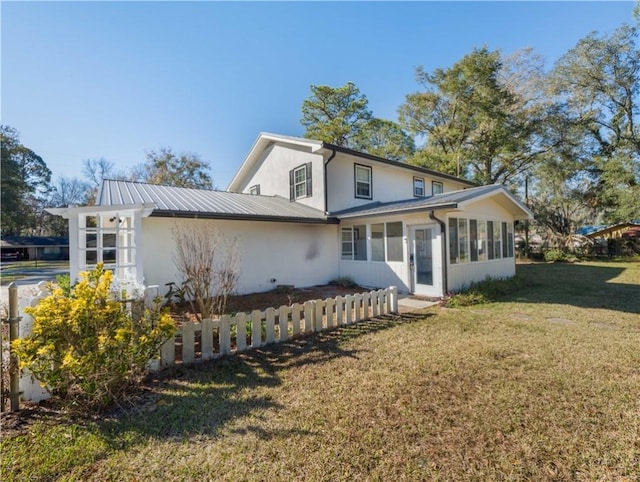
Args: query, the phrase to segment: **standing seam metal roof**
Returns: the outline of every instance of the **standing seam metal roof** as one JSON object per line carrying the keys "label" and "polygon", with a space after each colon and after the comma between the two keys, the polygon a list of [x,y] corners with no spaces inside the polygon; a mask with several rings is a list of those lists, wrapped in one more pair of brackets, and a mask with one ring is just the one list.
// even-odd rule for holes
{"label": "standing seam metal roof", "polygon": [[128,181],[104,180],[97,198],[97,206],[114,206],[151,203],[156,206],[152,215],[194,216],[230,218],[237,218],[297,220],[301,222],[335,222],[319,210],[297,203],[292,202],[279,196],[261,196],[220,191],[214,191],[157,185]]}
{"label": "standing seam metal roof", "polygon": [[345,218],[363,216],[367,216],[395,212],[399,213],[403,212],[423,209],[428,210],[433,210],[439,208],[455,208],[457,204],[496,191],[505,191],[501,185],[494,184],[445,193],[423,198],[414,198],[400,201],[382,202],[377,202],[358,207],[332,213],[331,215],[341,218]]}

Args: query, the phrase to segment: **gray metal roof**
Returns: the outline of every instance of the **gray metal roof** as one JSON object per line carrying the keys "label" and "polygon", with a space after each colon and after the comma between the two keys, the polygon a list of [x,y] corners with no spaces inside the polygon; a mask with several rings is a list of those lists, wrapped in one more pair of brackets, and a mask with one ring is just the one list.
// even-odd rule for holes
{"label": "gray metal roof", "polygon": [[340,219],[396,213],[404,213],[414,211],[444,209],[453,209],[457,208],[459,204],[472,199],[499,191],[507,193],[506,189],[501,185],[494,184],[445,193],[423,198],[415,198],[399,201],[370,203],[362,206],[332,213],[330,214]]}
{"label": "gray metal roof", "polygon": [[336,223],[336,219],[327,217],[322,211],[294,202],[279,196],[262,196],[228,192],[166,186],[126,181],[104,180],[96,201],[97,206],[121,206],[137,204],[152,204],[156,206],[150,216],[179,217],[203,217],[223,219],[248,219],[310,223]]}

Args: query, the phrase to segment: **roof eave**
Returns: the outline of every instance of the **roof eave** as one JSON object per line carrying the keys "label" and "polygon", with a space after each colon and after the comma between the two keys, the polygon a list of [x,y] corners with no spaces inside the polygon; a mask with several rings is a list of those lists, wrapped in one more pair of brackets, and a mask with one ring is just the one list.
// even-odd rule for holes
{"label": "roof eave", "polygon": [[121,213],[137,211],[142,211],[143,217],[149,216],[156,208],[155,204],[151,203],[146,203],[142,204],[103,205],[103,206],[96,205],[90,206],[76,206],[72,205],[67,207],[51,208],[45,208],[45,210],[51,214],[63,217],[64,219],[68,219],[71,215],[111,212],[119,212]]}
{"label": "roof eave", "polygon": [[481,186],[474,182],[451,175],[426,168],[384,158],[370,154],[335,145],[330,143],[323,143],[321,147],[328,149],[333,150],[358,157],[393,166],[410,170],[416,172],[432,175],[432,176],[457,182],[465,184],[471,187]]}
{"label": "roof eave", "polygon": [[334,217],[318,218],[287,216],[271,216],[244,214],[230,213],[197,212],[187,211],[161,210],[154,210],[150,217],[178,218],[201,219],[235,220],[238,221],[254,221],[277,222],[308,224],[338,224],[339,220]]}
{"label": "roof eave", "polygon": [[339,219],[344,219],[365,218],[392,215],[408,214],[441,210],[458,209],[458,203],[444,203],[431,206],[410,207],[405,209],[391,208],[375,212],[365,213],[348,213],[344,215],[335,215]]}

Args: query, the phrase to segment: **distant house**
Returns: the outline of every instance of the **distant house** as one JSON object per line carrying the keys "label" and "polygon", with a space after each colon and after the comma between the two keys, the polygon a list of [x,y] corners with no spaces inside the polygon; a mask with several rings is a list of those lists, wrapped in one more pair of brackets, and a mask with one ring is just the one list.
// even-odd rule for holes
{"label": "distant house", "polygon": [[60,237],[45,237],[31,236],[25,237],[5,236],[0,239],[0,255],[3,261],[16,260],[64,260],[69,259],[69,239]]}
{"label": "distant house", "polygon": [[532,213],[502,185],[479,186],[465,180],[431,170],[389,160],[315,140],[261,133],[225,192],[207,191],[110,180],[104,180],[95,206],[48,209],[69,219],[72,277],[102,260],[121,278],[134,279],[147,285],[181,281],[173,262],[174,243],[171,230],[179,218],[184,229],[207,222],[240,239],[241,259],[238,293],[266,291],[281,283],[302,287],[323,284],[343,275],[366,287],[396,286],[403,292],[436,297],[488,276],[505,278],[515,274],[514,241],[514,221],[533,218]]}
{"label": "distant house", "polygon": [[640,231],[640,221],[637,222],[629,222],[606,226],[597,226],[585,233],[585,236],[591,239],[613,239],[626,237],[631,238],[637,238]]}

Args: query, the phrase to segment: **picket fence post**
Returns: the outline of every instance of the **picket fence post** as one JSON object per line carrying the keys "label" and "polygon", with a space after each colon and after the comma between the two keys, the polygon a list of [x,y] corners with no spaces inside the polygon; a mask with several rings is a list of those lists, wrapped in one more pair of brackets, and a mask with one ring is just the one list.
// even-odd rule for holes
{"label": "picket fence post", "polygon": [[391,313],[398,313],[398,290],[396,286],[391,286],[389,289],[390,293],[390,297]]}
{"label": "picket fence post", "polygon": [[246,314],[242,312],[237,314],[235,318],[236,330],[236,351],[239,352],[246,350]]}
{"label": "picket fence post", "polygon": [[305,333],[309,334],[313,332],[315,327],[314,318],[315,311],[314,309],[314,305],[312,301],[306,301],[304,304],[304,311],[305,329]]}
{"label": "picket fence post", "polygon": [[[13,281],[8,287],[9,297],[9,314],[8,312],[10,357],[9,366],[10,383],[9,387],[10,411],[14,412],[19,410],[19,399],[20,395],[19,384],[19,377],[18,360],[10,343],[19,338],[19,321],[20,323],[18,300],[18,285]],[[4,400],[3,398],[2,408],[4,412]]]}

